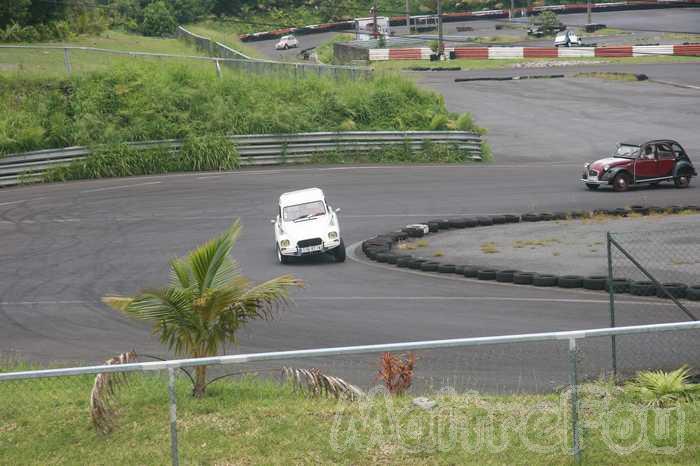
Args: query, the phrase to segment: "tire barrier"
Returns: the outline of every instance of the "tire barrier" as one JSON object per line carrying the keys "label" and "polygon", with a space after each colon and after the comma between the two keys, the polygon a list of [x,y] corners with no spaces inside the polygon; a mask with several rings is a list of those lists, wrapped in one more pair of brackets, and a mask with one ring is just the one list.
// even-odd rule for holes
{"label": "tire barrier", "polygon": [[582,289],[607,292],[611,286],[615,293],[627,293],[637,296],[669,298],[669,294],[675,298],[700,301],[700,284],[694,285],[679,283],[662,283],[660,288],[652,281],[633,281],[624,277],[614,277],[610,284],[607,276],[599,275],[584,276],[576,275],[561,275],[504,269],[500,269],[487,265],[442,263],[435,258],[426,258],[392,249],[396,243],[437,233],[442,231],[525,222],[540,222],[587,218],[597,215],[604,215],[626,217],[632,214],[644,216],[659,213],[700,212],[700,205],[676,205],[668,207],[634,205],[629,208],[602,209],[587,211],[527,213],[520,215],[510,214],[470,217],[457,217],[446,219],[432,219],[425,222],[408,225],[398,230],[380,234],[361,243],[361,249],[366,257],[374,261],[428,273],[449,274],[456,274],[467,278],[541,287],[557,287],[567,289]]}

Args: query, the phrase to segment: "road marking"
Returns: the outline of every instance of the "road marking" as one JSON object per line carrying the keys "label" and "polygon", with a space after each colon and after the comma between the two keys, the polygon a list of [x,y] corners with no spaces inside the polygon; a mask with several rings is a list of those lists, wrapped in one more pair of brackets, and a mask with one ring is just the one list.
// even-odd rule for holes
{"label": "road marking", "polygon": [[136,187],[151,185],[160,184],[162,181],[155,181],[153,182],[148,182],[132,184],[128,185],[112,186],[108,187],[85,190],[80,191],[80,193],[88,193],[104,191],[112,190],[125,189]]}
{"label": "road marking", "polygon": [[65,301],[28,301],[6,302],[0,302],[0,306],[25,305],[47,305],[70,304],[84,304],[97,303],[100,301],[96,301],[72,300],[67,300]]}
{"label": "road marking", "polygon": [[0,203],[0,206],[11,205],[16,204],[33,201],[36,200],[45,199],[45,195],[44,197],[40,197],[29,199],[25,199],[21,200],[13,201],[8,202]]}
{"label": "road marking", "polygon": [[[361,301],[436,301],[497,301],[520,302],[572,303],[601,304],[609,304],[609,300],[605,299],[563,299],[541,298],[522,298],[508,297],[486,296],[458,296],[454,297],[438,296],[386,296],[376,297],[359,296],[337,297],[328,296],[330,297],[295,297],[294,301],[332,301],[336,300],[343,301],[350,301],[354,300]],[[615,304],[636,305],[643,305],[650,304],[666,306],[675,306],[675,304],[669,302],[645,301],[629,301],[616,299]],[[700,306],[700,303],[686,303],[692,306]]]}

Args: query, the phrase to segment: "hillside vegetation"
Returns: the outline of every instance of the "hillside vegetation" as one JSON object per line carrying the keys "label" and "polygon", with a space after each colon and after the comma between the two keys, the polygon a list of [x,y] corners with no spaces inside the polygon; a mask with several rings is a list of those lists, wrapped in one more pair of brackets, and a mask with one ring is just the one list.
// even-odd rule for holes
{"label": "hillside vegetation", "polygon": [[[446,129],[457,124],[457,115],[448,114],[441,96],[419,88],[413,83],[392,74],[360,81],[337,81],[327,78],[312,77],[296,80],[280,77],[242,74],[228,69],[224,69],[224,79],[217,79],[213,68],[204,69],[162,62],[157,65],[130,63],[109,70],[64,78],[34,78],[16,74],[0,77],[0,154],[47,148],[187,137],[189,135],[278,133],[347,130],[405,130]],[[474,129],[468,117],[459,120],[460,129]]]}

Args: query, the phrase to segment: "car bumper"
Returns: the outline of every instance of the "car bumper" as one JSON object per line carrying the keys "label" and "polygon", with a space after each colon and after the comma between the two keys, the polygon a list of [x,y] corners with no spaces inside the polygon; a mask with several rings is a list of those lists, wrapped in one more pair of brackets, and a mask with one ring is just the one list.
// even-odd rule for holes
{"label": "car bumper", "polygon": [[580,181],[587,184],[595,184],[597,185],[608,184],[608,181],[604,180],[596,179],[598,180],[593,180],[585,178],[581,178]]}
{"label": "car bumper", "polygon": [[294,247],[285,248],[280,251],[282,255],[287,256],[296,257],[309,256],[327,253],[338,247],[340,244],[340,239],[326,241],[321,246],[320,244],[320,249],[311,251],[302,251],[301,249]]}

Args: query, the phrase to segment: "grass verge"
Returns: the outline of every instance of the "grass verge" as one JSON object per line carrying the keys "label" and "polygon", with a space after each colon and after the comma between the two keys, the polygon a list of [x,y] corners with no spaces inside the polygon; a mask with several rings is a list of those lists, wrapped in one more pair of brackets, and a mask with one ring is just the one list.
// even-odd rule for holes
{"label": "grass verge", "polygon": [[633,82],[640,81],[634,73],[603,72],[586,72],[582,73],[578,73],[573,76],[576,78],[594,78],[613,81],[620,81]]}
{"label": "grass verge", "polygon": [[326,42],[320,46],[315,49],[318,59],[321,63],[330,64],[335,64],[334,55],[334,44],[338,42],[344,42],[354,40],[354,34],[349,34],[344,33],[335,35],[332,39]]}
{"label": "grass verge", "polygon": [[[570,453],[570,423],[567,400],[564,394],[487,396],[472,392],[461,394],[432,394],[438,406],[429,411],[415,408],[409,396],[387,399],[380,395],[352,402],[307,397],[294,392],[289,386],[258,378],[226,379],[213,384],[203,400],[192,399],[188,382],[180,376],[176,388],[180,464],[481,464],[538,464],[567,465],[573,463]],[[167,379],[162,376],[135,374],[117,396],[118,415],[113,433],[106,435],[96,433],[89,423],[88,402],[92,377],[76,377],[0,383],[0,397],[7,402],[0,404],[0,464],[169,464],[169,437]],[[581,386],[580,418],[586,427],[582,430],[584,464],[610,465],[669,464],[696,464],[700,446],[700,403],[682,403],[677,409],[632,411],[641,407],[623,390],[603,383]],[[666,437],[655,423],[663,415]]]}
{"label": "grass verge", "polygon": [[263,58],[256,49],[241,42],[238,37],[239,34],[231,23],[227,23],[222,21],[210,20],[198,22],[194,24],[183,26],[188,30],[194,33],[217,41],[252,58]]}

